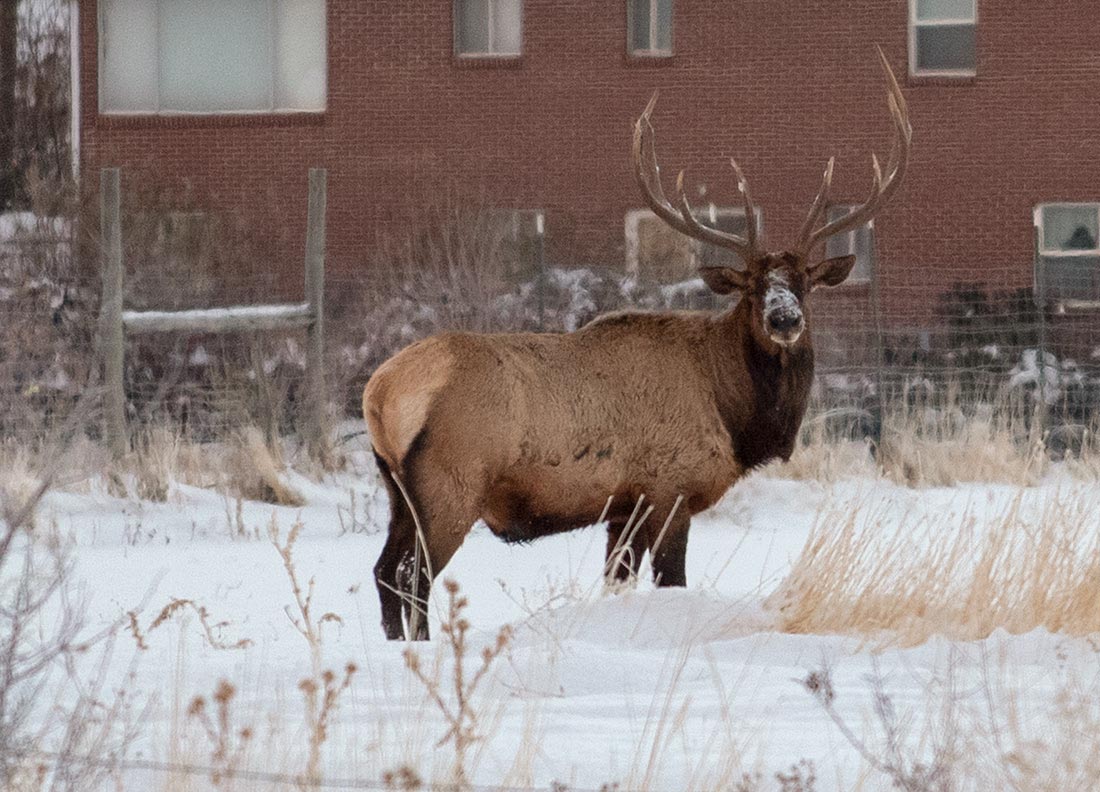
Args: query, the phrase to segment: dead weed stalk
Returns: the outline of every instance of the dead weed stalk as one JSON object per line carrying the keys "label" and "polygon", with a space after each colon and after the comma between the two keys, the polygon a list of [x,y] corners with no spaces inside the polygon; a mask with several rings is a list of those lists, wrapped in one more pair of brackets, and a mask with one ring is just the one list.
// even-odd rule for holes
{"label": "dead weed stalk", "polygon": [[510,626],[502,627],[493,644],[485,647],[480,654],[480,664],[467,679],[466,673],[467,635],[471,625],[462,613],[468,605],[467,597],[461,595],[458,583],[452,579],[446,579],[444,584],[449,600],[446,620],[440,626],[444,639],[444,647],[449,651],[453,664],[450,694],[454,695],[451,702],[445,697],[439,674],[429,675],[422,666],[419,655],[410,647],[405,650],[403,656],[407,668],[421,684],[446,721],[448,728],[437,745],[453,744],[455,756],[452,768],[452,781],[457,789],[469,788],[469,782],[466,771],[466,761],[469,750],[480,739],[478,710],[472,705],[475,693],[497,658],[509,644],[512,634]]}
{"label": "dead weed stalk", "polygon": [[302,679],[298,686],[303,696],[309,748],[306,770],[298,777],[299,788],[305,789],[318,787],[322,782],[321,753],[328,736],[330,722],[338,706],[341,695],[348,690],[358,669],[353,662],[346,663],[341,677],[329,669],[323,669],[323,625],[328,624],[343,625],[343,620],[336,614],[328,611],[316,618],[313,609],[315,579],[311,577],[304,588],[300,582],[293,555],[293,549],[303,527],[301,520],[295,522],[288,533],[285,542],[281,540],[278,525],[274,517],[269,526],[269,537],[280,557],[290,582],[297,613],[287,606],[285,610],[290,621],[309,646],[311,659],[311,676]]}

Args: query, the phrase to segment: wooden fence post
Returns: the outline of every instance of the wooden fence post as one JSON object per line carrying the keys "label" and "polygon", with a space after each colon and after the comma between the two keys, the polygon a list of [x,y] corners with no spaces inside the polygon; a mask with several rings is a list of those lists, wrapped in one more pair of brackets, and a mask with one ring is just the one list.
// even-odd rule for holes
{"label": "wooden fence post", "polygon": [[305,272],[305,297],[310,309],[311,321],[308,328],[306,379],[306,440],[310,455],[325,464],[329,462],[329,447],[326,431],[327,396],[324,377],[324,268],[326,233],[327,173],[325,169],[312,168],[309,172],[309,188]]}
{"label": "wooden fence post", "polygon": [[123,295],[123,273],[120,204],[120,171],[116,168],[101,169],[101,260],[103,283],[101,299],[100,334],[104,373],[104,402],[103,429],[112,457],[117,461],[124,456],[128,448],[125,413],[124,366],[124,334],[122,317]]}

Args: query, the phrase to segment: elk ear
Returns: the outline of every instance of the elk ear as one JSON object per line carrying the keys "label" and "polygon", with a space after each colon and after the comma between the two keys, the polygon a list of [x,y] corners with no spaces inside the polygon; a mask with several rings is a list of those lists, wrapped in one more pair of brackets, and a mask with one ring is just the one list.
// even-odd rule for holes
{"label": "elk ear", "polygon": [[748,285],[748,277],[746,273],[729,267],[705,267],[700,269],[701,277],[709,288],[716,293],[722,295],[730,294],[732,292],[746,289]]}
{"label": "elk ear", "polygon": [[855,254],[831,258],[822,261],[810,268],[808,272],[812,289],[821,286],[830,287],[839,285],[848,277],[856,261]]}

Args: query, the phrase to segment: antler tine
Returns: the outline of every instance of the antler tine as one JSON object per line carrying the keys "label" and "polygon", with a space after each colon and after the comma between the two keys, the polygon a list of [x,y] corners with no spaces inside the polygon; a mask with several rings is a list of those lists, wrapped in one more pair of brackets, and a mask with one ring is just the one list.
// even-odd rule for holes
{"label": "antler tine", "polygon": [[907,169],[912,130],[908,117],[907,103],[895,76],[882,49],[878,46],[878,55],[888,82],[888,104],[894,127],[894,134],[884,178],[876,155],[872,154],[874,177],[872,191],[866,202],[846,215],[823,226],[808,236],[803,247],[807,251],[826,238],[862,225],[872,219],[876,211],[887,202],[900,185]]}
{"label": "antler tine", "polygon": [[736,176],[739,190],[741,194],[746,223],[746,232],[745,239],[750,248],[757,249],[757,234],[756,215],[747,180],[735,159],[731,157],[730,164]]}
{"label": "antler tine", "polygon": [[756,245],[741,237],[704,226],[694,216],[683,190],[683,172],[678,179],[678,200],[681,206],[679,211],[673,207],[665,195],[661,182],[655,147],[655,132],[650,120],[658,95],[656,91],[634,126],[633,155],[636,180],[648,207],[658,216],[673,228],[687,236],[718,246],[733,250],[747,260],[753,257]]}
{"label": "antler tine", "polygon": [[830,157],[824,171],[821,186],[812,204],[808,214],[799,232],[795,249],[807,254],[810,249],[807,244],[811,236],[812,232],[827,204],[835,162],[835,157]]}

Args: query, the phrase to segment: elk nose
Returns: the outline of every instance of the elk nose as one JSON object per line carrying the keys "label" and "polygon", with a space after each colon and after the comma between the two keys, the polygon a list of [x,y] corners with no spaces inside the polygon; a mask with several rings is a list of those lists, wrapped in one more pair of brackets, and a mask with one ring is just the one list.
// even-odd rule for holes
{"label": "elk nose", "polygon": [[773,332],[782,333],[797,328],[802,321],[801,315],[783,312],[783,313],[777,312],[769,315],[768,320],[769,327]]}

